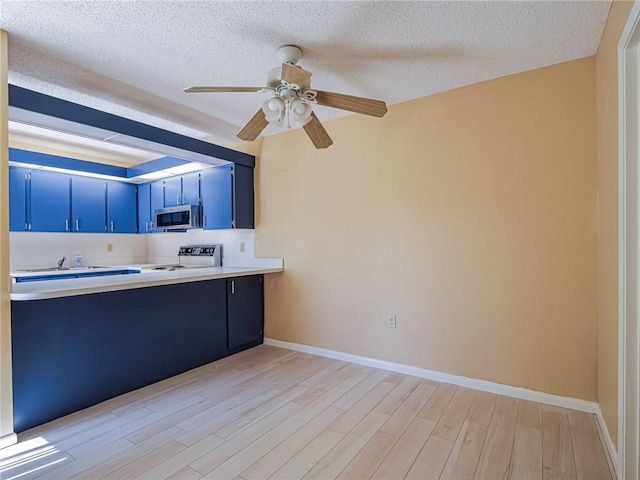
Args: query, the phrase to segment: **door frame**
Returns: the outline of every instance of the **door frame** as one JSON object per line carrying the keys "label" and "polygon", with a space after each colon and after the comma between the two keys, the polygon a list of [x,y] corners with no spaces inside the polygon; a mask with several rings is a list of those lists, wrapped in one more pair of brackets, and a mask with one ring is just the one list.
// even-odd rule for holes
{"label": "door frame", "polygon": [[639,307],[640,293],[640,239],[637,231],[640,226],[639,184],[640,160],[640,142],[639,137],[640,115],[640,3],[635,1],[618,44],[619,158],[619,278],[618,409],[618,478],[638,478],[638,458],[640,454],[639,398],[640,368],[639,347],[640,335]]}

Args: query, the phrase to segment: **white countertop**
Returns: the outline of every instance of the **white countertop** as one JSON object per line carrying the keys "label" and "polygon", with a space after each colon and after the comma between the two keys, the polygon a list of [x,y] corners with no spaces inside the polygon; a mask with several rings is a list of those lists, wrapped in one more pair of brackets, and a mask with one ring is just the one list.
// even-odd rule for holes
{"label": "white countertop", "polygon": [[[152,270],[144,269],[150,265],[132,265],[118,266],[117,268],[142,269],[140,274],[132,274],[66,279],[18,283],[13,283],[11,288],[10,299],[16,301],[47,299],[131,289],[174,284],[242,276],[283,272],[282,260],[275,258],[272,266],[263,265],[259,266],[246,266],[240,267],[230,266],[184,269],[173,271]],[[11,275],[28,276],[26,275],[47,274],[43,272],[28,274],[24,272],[16,272]]]}

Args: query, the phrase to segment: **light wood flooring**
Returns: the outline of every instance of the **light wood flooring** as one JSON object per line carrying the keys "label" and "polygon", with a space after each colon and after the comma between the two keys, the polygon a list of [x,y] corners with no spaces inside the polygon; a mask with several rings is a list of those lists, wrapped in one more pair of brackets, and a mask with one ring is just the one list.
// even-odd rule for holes
{"label": "light wood flooring", "polygon": [[143,479],[350,479],[611,479],[610,468],[593,415],[506,397],[353,364],[262,345],[19,434],[19,443],[0,451],[0,475],[2,479],[28,478]]}

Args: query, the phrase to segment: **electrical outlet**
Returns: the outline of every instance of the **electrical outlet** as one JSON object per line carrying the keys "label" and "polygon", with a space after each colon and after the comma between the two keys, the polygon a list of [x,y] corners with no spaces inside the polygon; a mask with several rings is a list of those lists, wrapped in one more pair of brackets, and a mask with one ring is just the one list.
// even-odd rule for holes
{"label": "electrical outlet", "polygon": [[387,318],[387,327],[395,329],[396,327],[396,316],[394,315],[389,315]]}
{"label": "electrical outlet", "polygon": [[240,242],[240,253],[245,253],[245,242]]}
{"label": "electrical outlet", "polygon": [[107,252],[113,252],[113,245],[112,243],[108,243],[107,246]]}

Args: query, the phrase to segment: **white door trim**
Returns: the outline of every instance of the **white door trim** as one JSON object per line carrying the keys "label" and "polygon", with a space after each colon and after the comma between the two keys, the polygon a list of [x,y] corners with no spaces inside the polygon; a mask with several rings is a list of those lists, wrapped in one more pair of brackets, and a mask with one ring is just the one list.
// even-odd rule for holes
{"label": "white door trim", "polygon": [[633,6],[618,44],[619,145],[619,318],[618,418],[618,478],[638,478],[638,458],[640,454],[639,435],[639,379],[640,373],[639,344],[639,311],[640,285],[639,272],[640,248],[638,230],[640,226],[639,188],[640,148],[640,71],[640,2],[636,2]]}

